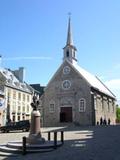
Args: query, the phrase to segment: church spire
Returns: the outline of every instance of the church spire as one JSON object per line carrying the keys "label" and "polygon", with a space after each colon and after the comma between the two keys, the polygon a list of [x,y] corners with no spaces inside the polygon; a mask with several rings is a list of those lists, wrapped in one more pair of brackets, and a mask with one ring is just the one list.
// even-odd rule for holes
{"label": "church spire", "polygon": [[72,33],[71,28],[71,18],[69,14],[68,28],[67,40],[66,45],[73,45]]}
{"label": "church spire", "polygon": [[68,27],[67,38],[66,45],[63,49],[64,51],[64,55],[63,60],[67,60],[71,62],[72,63],[77,62],[76,55],[76,50],[77,50],[75,46],[73,44],[72,34],[71,29],[71,18],[69,14]]}

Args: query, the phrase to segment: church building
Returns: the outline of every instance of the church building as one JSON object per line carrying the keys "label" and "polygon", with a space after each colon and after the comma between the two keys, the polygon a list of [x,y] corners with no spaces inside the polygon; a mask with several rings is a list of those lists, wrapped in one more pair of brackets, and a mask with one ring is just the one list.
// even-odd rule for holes
{"label": "church building", "polygon": [[108,122],[109,120],[110,124],[115,124],[116,116],[115,99],[116,101],[115,95],[101,82],[98,78],[82,68],[78,65],[76,54],[77,49],[76,48],[73,43],[71,28],[71,19],[69,18],[68,24],[68,28],[67,39],[65,47],[63,49],[63,61],[62,63],[53,76],[46,87],[44,93],[41,97],[42,107],[43,107],[42,111],[43,119],[43,126],[58,126],[65,122],[66,123],[72,123],[76,125],[93,125],[100,124],[101,120]]}

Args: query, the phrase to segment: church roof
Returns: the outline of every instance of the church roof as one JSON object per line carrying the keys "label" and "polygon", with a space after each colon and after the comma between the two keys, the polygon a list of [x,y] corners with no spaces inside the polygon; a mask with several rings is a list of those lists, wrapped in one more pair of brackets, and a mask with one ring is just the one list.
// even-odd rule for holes
{"label": "church roof", "polygon": [[115,98],[115,96],[107,87],[104,83],[99,80],[99,78],[93,75],[84,69],[80,67],[77,63],[73,63],[73,64],[68,61],[68,63],[69,63],[81,74],[90,85],[92,87],[109,96],[113,98]]}

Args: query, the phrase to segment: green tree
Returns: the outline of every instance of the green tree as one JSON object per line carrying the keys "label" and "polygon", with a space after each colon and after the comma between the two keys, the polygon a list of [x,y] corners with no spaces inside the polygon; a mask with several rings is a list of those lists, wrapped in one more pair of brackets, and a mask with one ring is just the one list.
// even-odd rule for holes
{"label": "green tree", "polygon": [[116,106],[116,119],[117,117],[116,121],[119,122],[120,122],[120,108],[117,104]]}

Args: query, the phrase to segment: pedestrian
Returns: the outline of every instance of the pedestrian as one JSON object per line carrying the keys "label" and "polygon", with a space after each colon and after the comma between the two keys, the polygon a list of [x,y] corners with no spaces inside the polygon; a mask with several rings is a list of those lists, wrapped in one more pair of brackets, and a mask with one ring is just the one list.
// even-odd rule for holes
{"label": "pedestrian", "polygon": [[99,121],[97,121],[97,125],[99,125]]}
{"label": "pedestrian", "polygon": [[100,121],[100,125],[104,124],[103,123],[103,120],[101,116]]}
{"label": "pedestrian", "polygon": [[103,124],[106,125],[107,123],[106,119],[104,119]]}
{"label": "pedestrian", "polygon": [[111,121],[109,117],[108,120],[108,125],[110,125]]}

